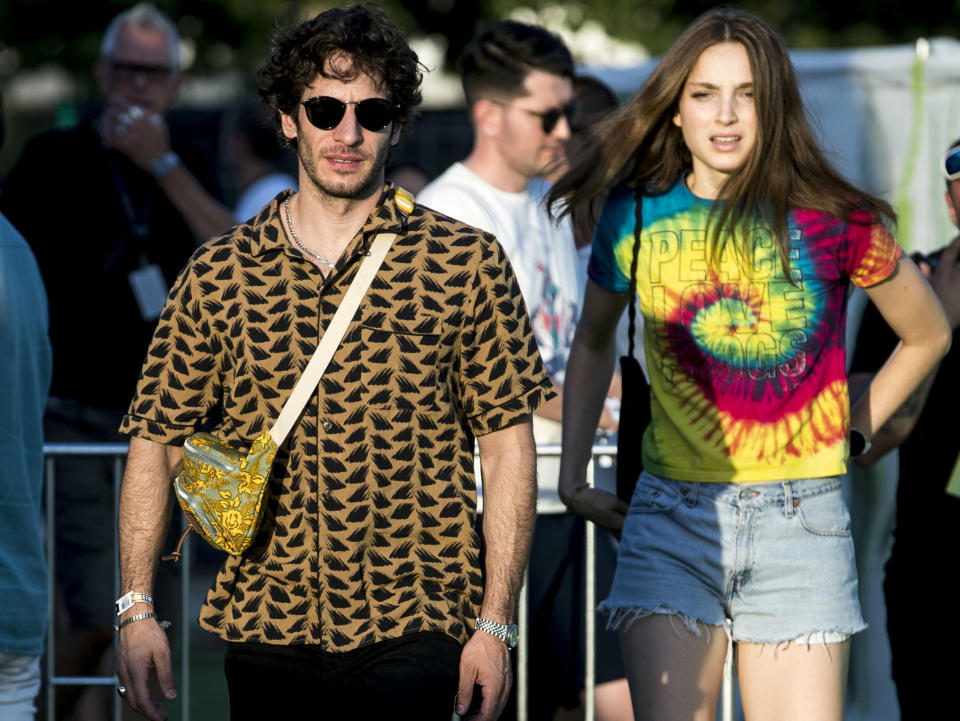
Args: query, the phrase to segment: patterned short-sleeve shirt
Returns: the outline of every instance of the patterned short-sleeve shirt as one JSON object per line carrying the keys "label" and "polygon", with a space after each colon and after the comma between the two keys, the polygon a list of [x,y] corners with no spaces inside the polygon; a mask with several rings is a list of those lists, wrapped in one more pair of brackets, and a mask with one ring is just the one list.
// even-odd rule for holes
{"label": "patterned short-sleeve shirt", "polygon": [[201,610],[200,625],[228,640],[285,644],[315,644],[332,651],[345,651],[414,632],[437,631],[465,641],[466,622],[479,612],[482,573],[475,523],[474,437],[502,429],[553,396],[514,274],[498,242],[490,235],[417,205],[404,226],[389,188],[327,279],[287,242],[278,215],[283,193],[250,221],[205,244],[193,256],[175,284],[162,315],[122,432],[166,444],[181,444],[192,432],[209,428],[223,440],[246,447],[274,421],[333,316],[373,237],[379,232],[399,233],[304,413],[279,451],[270,477],[268,508],[255,545],[243,556],[226,559]]}

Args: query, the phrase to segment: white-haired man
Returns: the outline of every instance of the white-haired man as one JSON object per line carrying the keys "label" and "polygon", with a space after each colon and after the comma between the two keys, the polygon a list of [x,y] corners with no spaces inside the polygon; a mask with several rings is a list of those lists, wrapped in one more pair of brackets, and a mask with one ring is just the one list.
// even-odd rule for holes
{"label": "white-haired man", "polygon": [[[30,140],[2,186],[0,208],[31,245],[48,290],[54,373],[45,421],[46,439],[55,442],[100,442],[121,440],[116,432],[168,288],[199,242],[232,226],[231,213],[210,194],[215,185],[212,166],[197,149],[171,145],[166,116],[183,82],[179,59],[179,36],[173,22],[151,5],[143,3],[117,15],[106,29],[94,74],[104,104],[100,113],[70,129],[43,133]],[[112,646],[113,555],[113,463],[108,459],[69,458],[57,464],[57,578],[68,612],[70,631],[57,634],[63,648],[59,672],[68,675],[94,675],[100,657]],[[81,687],[62,686],[58,706],[67,707]],[[90,718],[106,718],[107,691],[100,689],[102,700]]]}

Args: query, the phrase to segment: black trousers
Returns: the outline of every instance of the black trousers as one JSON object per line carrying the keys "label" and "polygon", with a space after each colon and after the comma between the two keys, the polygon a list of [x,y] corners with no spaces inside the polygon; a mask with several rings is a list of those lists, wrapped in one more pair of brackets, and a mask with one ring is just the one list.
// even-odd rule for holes
{"label": "black trousers", "polygon": [[[949,621],[957,596],[951,559],[956,550],[957,538],[947,539],[942,531],[950,526],[937,525],[937,530],[926,535],[930,545],[897,543],[885,569],[884,589],[887,612],[887,628],[892,660],[892,677],[896,686],[902,721],[923,721],[958,717],[956,667],[950,642]],[[955,518],[952,527],[957,528]]]}
{"label": "black trousers", "polygon": [[225,673],[228,686],[232,721],[264,721],[268,719],[297,719],[301,721],[336,719],[415,719],[425,721],[450,721],[453,713],[459,674],[460,644],[444,634],[425,632],[378,643],[349,652],[324,652],[313,646],[282,646],[254,643],[230,643],[225,655]]}

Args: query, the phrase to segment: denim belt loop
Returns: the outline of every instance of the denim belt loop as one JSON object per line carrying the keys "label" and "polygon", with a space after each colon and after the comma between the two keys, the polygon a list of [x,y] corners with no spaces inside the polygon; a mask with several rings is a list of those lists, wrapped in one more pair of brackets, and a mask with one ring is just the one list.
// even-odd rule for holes
{"label": "denim belt loop", "polygon": [[689,507],[692,508],[696,506],[697,501],[702,484],[701,482],[683,481],[680,486],[681,490],[680,491],[684,504]]}
{"label": "denim belt loop", "polygon": [[784,491],[784,514],[786,518],[790,518],[794,517],[794,508],[792,482],[790,481],[783,481],[782,484]]}

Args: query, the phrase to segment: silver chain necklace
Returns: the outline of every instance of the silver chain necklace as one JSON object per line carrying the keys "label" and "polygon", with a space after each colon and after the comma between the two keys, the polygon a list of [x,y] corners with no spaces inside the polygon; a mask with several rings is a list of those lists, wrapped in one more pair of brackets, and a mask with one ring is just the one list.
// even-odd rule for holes
{"label": "silver chain necklace", "polygon": [[287,222],[291,236],[295,244],[303,251],[320,262],[334,269],[335,264],[326,258],[313,251],[304,245],[299,239],[294,229],[290,207],[290,195],[284,201]]}

